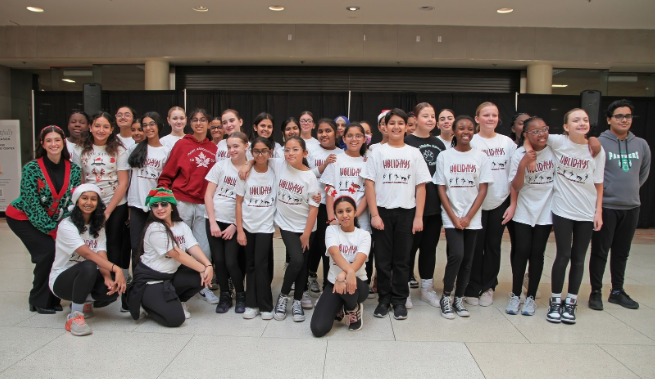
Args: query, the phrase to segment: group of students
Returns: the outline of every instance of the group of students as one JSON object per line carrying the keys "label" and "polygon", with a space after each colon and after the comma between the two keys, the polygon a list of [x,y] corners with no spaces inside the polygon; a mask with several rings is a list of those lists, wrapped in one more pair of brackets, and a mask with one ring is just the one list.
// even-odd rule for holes
{"label": "group of students", "polygon": [[[612,291],[608,300],[632,309],[639,306],[623,291],[623,275],[640,208],[638,190],[649,174],[650,151],[646,142],[629,132],[634,107],[624,100],[613,103],[606,112],[610,129],[597,138],[587,138],[590,124],[585,110],[573,109],[564,116],[565,135],[551,135],[543,119],[518,113],[512,120],[513,139],[494,132],[499,122],[498,108],[488,101],[479,106],[473,118],[420,102],[409,115],[400,109],[384,110],[377,119],[382,142],[370,145],[372,133],[369,123],[349,121],[346,116],[316,120],[309,110],[282,122],[283,146],[274,141],[274,118],[266,112],[255,117],[250,137],[240,131],[244,122],[236,110],[228,109],[215,119],[203,108],[186,113],[179,107],[170,108],[167,119],[172,134],[159,138],[165,122],[157,112],[147,112],[138,120],[132,107],[120,107],[114,116],[102,111],[90,118],[81,111],[69,116],[69,138],[59,126],[46,126],[40,134],[36,160],[24,166],[20,197],[7,209],[8,224],[29,250],[35,266],[29,310],[50,314],[61,311],[60,299],[73,301],[65,328],[78,336],[92,333],[86,321],[97,309],[121,298],[121,311],[130,312],[135,321],[146,316],[165,326],[177,327],[191,316],[185,302],[197,294],[223,314],[232,307],[246,319],[285,320],[292,292],[291,317],[298,322],[305,320],[304,309],[315,308],[310,325],[313,335],[322,336],[330,331],[335,320],[344,320],[351,331],[361,329],[364,299],[379,296],[374,316],[406,319],[412,304],[409,288],[421,286],[420,299],[440,309],[443,318],[469,317],[466,305],[491,306],[500,268],[502,238],[506,224],[510,234],[513,283],[506,311],[510,314],[534,315],[545,248],[552,228],[555,232],[557,254],[552,270],[552,293],[546,319],[573,324],[586,251],[592,240],[590,308],[603,309],[600,290],[608,253],[611,247]],[[271,287],[273,268],[273,235],[277,225],[285,245],[287,259],[281,291],[274,299]],[[436,250],[442,225],[447,238],[447,257],[441,297],[435,291]],[[570,261],[569,284],[566,300],[562,299],[563,284]],[[420,284],[412,273],[417,254]],[[317,270],[323,261],[323,284],[319,284]],[[188,124],[192,134],[183,133]]]}

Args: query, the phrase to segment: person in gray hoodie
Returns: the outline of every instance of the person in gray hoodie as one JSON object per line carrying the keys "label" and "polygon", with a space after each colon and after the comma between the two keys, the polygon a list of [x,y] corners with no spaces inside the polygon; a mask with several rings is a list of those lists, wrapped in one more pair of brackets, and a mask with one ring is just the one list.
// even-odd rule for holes
{"label": "person in gray hoodie", "polygon": [[629,100],[617,100],[610,104],[606,113],[609,129],[600,134],[599,139],[607,155],[604,176],[604,187],[602,207],[603,224],[601,229],[593,233],[589,268],[592,290],[589,300],[589,308],[596,310],[603,310],[602,293],[602,280],[606,265],[608,254],[611,248],[610,265],[612,288],[608,301],[630,309],[639,309],[639,304],[627,295],[623,287],[627,260],[639,218],[640,204],[639,189],[646,181],[650,172],[651,152],[646,141],[630,132],[633,117],[634,107]]}

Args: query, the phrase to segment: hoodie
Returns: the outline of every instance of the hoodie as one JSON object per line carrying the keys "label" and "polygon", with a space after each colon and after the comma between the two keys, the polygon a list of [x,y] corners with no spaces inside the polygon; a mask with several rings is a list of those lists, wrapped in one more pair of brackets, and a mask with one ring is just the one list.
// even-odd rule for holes
{"label": "hoodie", "polygon": [[200,142],[191,135],[185,135],[180,141],[175,144],[168,160],[158,180],[158,186],[167,188],[172,190],[177,200],[198,204],[204,204],[204,196],[207,186],[207,182],[204,178],[216,162],[216,158],[217,146],[207,138]]}
{"label": "hoodie", "polygon": [[603,208],[622,210],[632,209],[640,206],[639,190],[648,178],[651,160],[651,152],[647,142],[643,139],[635,136],[632,132],[628,132],[628,136],[622,141],[608,129],[598,137],[606,154],[607,154],[604,175]]}

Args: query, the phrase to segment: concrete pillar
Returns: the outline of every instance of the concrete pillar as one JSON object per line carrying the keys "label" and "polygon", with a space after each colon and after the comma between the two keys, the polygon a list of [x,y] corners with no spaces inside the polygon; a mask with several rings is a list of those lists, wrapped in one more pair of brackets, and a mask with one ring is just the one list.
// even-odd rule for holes
{"label": "concrete pillar", "polygon": [[169,90],[169,64],[167,61],[155,60],[150,60],[145,62],[145,90]]}
{"label": "concrete pillar", "polygon": [[527,93],[532,94],[552,94],[552,77],[553,69],[552,65],[539,63],[540,64],[532,64],[527,67]]}

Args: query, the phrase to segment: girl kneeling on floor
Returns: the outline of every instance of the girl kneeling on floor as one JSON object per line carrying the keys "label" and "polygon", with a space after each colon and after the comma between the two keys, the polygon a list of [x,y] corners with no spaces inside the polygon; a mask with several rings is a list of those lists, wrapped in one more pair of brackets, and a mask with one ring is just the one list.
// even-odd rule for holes
{"label": "girl kneeling on floor", "polygon": [[126,285],[125,277],[120,267],[107,260],[105,228],[105,206],[102,201],[100,188],[93,184],[84,184],[77,187],[73,192],[70,216],[62,220],[58,227],[56,242],[56,253],[50,276],[49,284],[52,291],[59,298],[72,301],[70,314],[67,318],[65,328],[77,337],[93,333],[91,329],[84,320],[93,316],[93,301],[97,307],[105,306],[115,301],[119,294],[125,293]]}
{"label": "girl kneeling on floor", "polygon": [[322,337],[330,331],[335,320],[340,321],[345,317],[351,331],[361,330],[363,323],[362,315],[363,303],[368,295],[368,286],[365,265],[371,245],[371,238],[369,233],[356,227],[357,221],[356,215],[357,207],[354,199],[348,196],[341,196],[334,201],[334,212],[340,224],[327,227],[325,241],[327,248],[326,255],[330,256],[330,266],[327,279],[327,285],[313,314],[311,322],[311,330],[315,337]]}
{"label": "girl kneeling on floor", "polygon": [[180,326],[190,315],[186,306],[186,301],[210,284],[213,276],[213,270],[211,264],[199,246],[189,227],[181,218],[177,209],[177,202],[172,191],[164,188],[156,188],[151,190],[146,199],[146,204],[150,209],[141,240],[140,253],[140,261],[134,271],[133,280],[128,291],[128,302],[131,315],[137,321],[140,317],[141,306],[147,313],[148,317],[165,326],[174,327]]}

